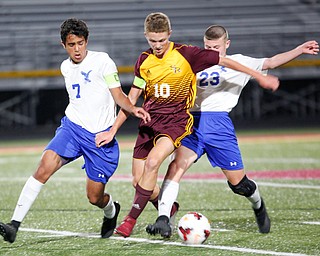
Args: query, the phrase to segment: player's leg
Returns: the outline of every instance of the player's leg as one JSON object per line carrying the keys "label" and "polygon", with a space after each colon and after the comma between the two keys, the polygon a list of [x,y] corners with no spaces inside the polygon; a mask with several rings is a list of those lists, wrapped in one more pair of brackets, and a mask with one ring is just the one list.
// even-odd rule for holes
{"label": "player's leg", "polygon": [[174,159],[170,164],[167,171],[165,178],[162,184],[159,199],[160,207],[159,205],[158,217],[155,223],[147,226],[146,231],[150,234],[154,235],[159,233],[162,236],[167,238],[171,236],[174,225],[174,220],[176,211],[173,213],[172,211],[174,207],[178,208],[179,206],[176,202],[178,196],[179,188],[179,182],[183,175],[192,164],[197,158],[197,154],[193,151],[186,147],[182,146],[175,150],[174,155]]}
{"label": "player's leg", "polygon": [[[115,229],[115,233],[124,237],[129,237],[131,234],[136,223],[136,219],[127,214],[119,226]],[[145,159],[139,159],[133,158],[132,161],[132,173],[133,177],[132,184],[136,191],[137,185],[142,176],[144,169],[145,163]]]}
{"label": "player's leg", "polygon": [[4,238],[5,241],[12,243],[15,241],[17,232],[21,223],[27,214],[36,198],[40,192],[42,187],[47,181],[66,161],[63,159],[52,150],[46,150],[43,154],[37,169],[35,173],[31,176],[29,178],[25,184],[21,192],[10,223],[6,224],[0,222],[0,233]]}
{"label": "player's leg", "polygon": [[138,183],[139,186],[146,190],[153,191],[154,188],[157,182],[158,175],[158,171],[160,167],[160,166],[163,162],[174,150],[175,149],[171,139],[165,136],[158,138],[156,144],[150,152],[147,157],[143,174],[139,182]]}
{"label": "player's leg", "polygon": [[[167,137],[160,137],[157,141],[155,146],[151,149],[145,162],[144,169],[141,178],[136,186],[136,191],[132,207],[129,213],[125,218],[121,224],[116,228],[115,233],[125,237],[131,236],[130,235],[137,219],[140,215],[144,209],[147,203],[150,199],[154,191],[157,182],[158,172],[159,168],[162,163],[170,154],[174,150],[174,146],[171,140]],[[133,167],[136,165],[134,164],[140,160],[137,159],[133,159]]]}
{"label": "player's leg", "polygon": [[261,206],[261,199],[258,187],[254,181],[250,179],[247,178],[243,169],[240,170],[222,170],[226,177],[228,181],[228,184],[232,191],[237,194],[244,196],[251,202],[253,208],[258,210]]}
{"label": "player's leg", "polygon": [[254,210],[259,228],[260,232],[265,233],[269,232],[270,226],[270,222],[257,186],[254,181],[248,179],[245,175],[242,157],[232,121],[227,113],[216,113],[214,112],[209,115],[201,117],[203,124],[204,122],[203,129],[199,129],[204,137],[205,147],[208,159],[213,167],[217,166],[221,168],[227,178],[230,187],[234,193],[244,196],[250,201]]}
{"label": "player's leg", "polygon": [[260,195],[258,187],[256,183],[252,180],[247,178],[244,171],[242,159],[240,151],[238,144],[231,141],[224,141],[225,146],[220,146],[212,150],[207,147],[207,155],[210,162],[213,166],[219,166],[222,170],[228,180],[228,184],[232,191],[236,194],[246,197],[250,201],[255,214],[257,224],[261,233],[268,233],[270,230],[270,220],[267,213],[264,203]]}
{"label": "player's leg", "polygon": [[120,205],[118,202],[114,202],[111,195],[105,192],[105,184],[101,182],[97,182],[87,178],[87,183],[86,187],[88,200],[91,204],[96,206],[103,210],[104,214],[103,222],[100,233],[102,238],[106,238],[110,237],[113,233],[116,226],[117,218],[120,211]]}
{"label": "player's leg", "polygon": [[101,228],[101,238],[109,238],[114,232],[116,225],[118,215],[120,211],[120,203],[112,201],[112,196],[108,193],[105,192],[106,185],[110,178],[114,173],[118,166],[120,153],[118,143],[115,138],[107,144],[99,148],[96,147],[95,142],[95,134],[84,132],[78,140],[82,144],[83,155],[85,162],[84,166],[87,176],[87,185],[86,183],[87,198],[91,204],[103,210],[103,222]]}
{"label": "player's leg", "polygon": [[[143,173],[145,162],[145,160],[143,159],[133,159],[132,166],[132,184],[135,189],[136,187],[136,186],[141,178]],[[160,190],[160,188],[158,184],[156,184],[156,185],[151,196],[149,201],[153,204],[156,209],[158,210],[158,197]]]}
{"label": "player's leg", "polygon": [[228,184],[231,189],[234,193],[245,197],[251,202],[259,229],[259,233],[269,233],[271,224],[270,225],[270,220],[266,209],[265,204],[260,194],[257,184],[246,176],[243,169],[234,171],[222,170],[226,176],[228,180]]}

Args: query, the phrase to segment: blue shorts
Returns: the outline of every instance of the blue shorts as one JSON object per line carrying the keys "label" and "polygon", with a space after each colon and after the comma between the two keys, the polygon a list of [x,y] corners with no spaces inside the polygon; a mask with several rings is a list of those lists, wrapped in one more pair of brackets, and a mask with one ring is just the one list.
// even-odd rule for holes
{"label": "blue shorts", "polygon": [[213,167],[219,167],[225,170],[240,170],[244,168],[242,159],[233,124],[227,112],[193,112],[194,120],[193,133],[182,140],[182,145],[194,151],[198,156],[198,160],[202,155],[206,153],[209,161]]}
{"label": "blue shorts", "polygon": [[54,138],[50,141],[45,150],[52,150],[62,157],[70,161],[73,161],[83,155],[84,161],[84,168],[89,179],[98,182],[107,183],[109,179],[113,174],[118,166],[119,158],[119,148],[117,140],[115,138],[109,143],[103,147],[97,148],[95,144],[95,134],[89,132],[78,125],[70,121],[67,117],[62,117],[61,124],[57,129]]}

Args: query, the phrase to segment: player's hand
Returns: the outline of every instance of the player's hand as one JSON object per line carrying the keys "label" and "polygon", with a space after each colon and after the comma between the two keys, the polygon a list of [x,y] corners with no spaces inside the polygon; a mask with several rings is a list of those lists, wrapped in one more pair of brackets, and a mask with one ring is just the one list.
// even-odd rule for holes
{"label": "player's hand", "polygon": [[137,117],[143,120],[145,124],[151,120],[150,114],[142,108],[140,107],[134,107],[132,111],[132,114]]}
{"label": "player's hand", "polygon": [[272,90],[273,92],[277,90],[280,84],[279,79],[276,77],[272,75],[263,75],[261,79],[259,79],[259,83],[262,88]]}
{"label": "player's hand", "polygon": [[302,52],[302,53],[306,54],[317,55],[319,52],[319,46],[318,42],[313,40],[314,41],[308,41],[297,47],[301,48]]}
{"label": "player's hand", "polygon": [[103,146],[107,144],[112,141],[114,137],[116,132],[111,129],[108,131],[104,131],[96,134],[95,139],[95,143],[98,148]]}

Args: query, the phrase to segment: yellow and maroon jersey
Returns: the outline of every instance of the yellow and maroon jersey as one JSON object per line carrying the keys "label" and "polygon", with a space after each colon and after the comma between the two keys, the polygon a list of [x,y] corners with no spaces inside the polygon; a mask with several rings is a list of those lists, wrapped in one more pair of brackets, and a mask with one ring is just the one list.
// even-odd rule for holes
{"label": "yellow and maroon jersey", "polygon": [[196,94],[196,73],[219,63],[219,53],[216,51],[202,49],[198,47],[178,44],[171,42],[169,50],[165,56],[161,59],[155,56],[151,48],[140,55],[135,66],[135,77],[133,85],[144,90],[144,109],[150,113],[167,114],[176,113],[190,108],[193,106]]}

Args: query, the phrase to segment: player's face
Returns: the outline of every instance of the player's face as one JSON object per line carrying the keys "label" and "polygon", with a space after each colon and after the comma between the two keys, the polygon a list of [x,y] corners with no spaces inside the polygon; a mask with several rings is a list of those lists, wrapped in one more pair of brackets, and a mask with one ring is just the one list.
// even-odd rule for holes
{"label": "player's face", "polygon": [[69,34],[66,39],[66,41],[65,46],[63,43],[63,45],[72,61],[75,63],[80,63],[86,57],[87,51],[87,41],[83,38],[85,37],[79,37],[75,35],[71,34]]}
{"label": "player's face", "polygon": [[223,37],[216,40],[209,40],[204,37],[204,48],[210,50],[215,50],[219,52],[221,56],[225,57],[226,55],[227,50],[230,44],[230,40],[227,40]]}
{"label": "player's face", "polygon": [[170,44],[169,37],[170,39],[171,32],[163,32],[159,33],[153,32],[146,32],[145,35],[150,47],[153,49],[153,53],[159,58],[161,58],[165,55],[169,48]]}

